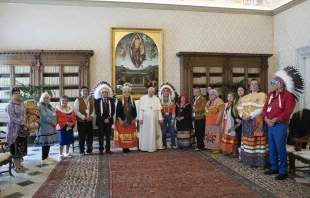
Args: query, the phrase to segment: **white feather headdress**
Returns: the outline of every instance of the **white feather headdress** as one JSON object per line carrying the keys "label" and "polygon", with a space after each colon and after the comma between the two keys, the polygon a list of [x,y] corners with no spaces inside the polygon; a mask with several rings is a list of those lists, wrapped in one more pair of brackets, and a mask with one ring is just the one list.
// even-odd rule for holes
{"label": "white feather headdress", "polygon": [[133,84],[127,83],[124,84],[124,85],[119,88],[121,89],[123,93],[126,91],[131,92],[132,88],[131,89],[132,85]]}
{"label": "white feather headdress", "polygon": [[297,68],[293,66],[287,66],[282,70],[278,71],[275,73],[275,77],[272,79],[282,83],[285,85],[285,89],[294,95],[295,100],[298,101],[298,99],[303,92],[305,88],[305,85],[304,80],[302,76]]}
{"label": "white feather headdress", "polygon": [[169,89],[170,93],[169,94],[172,100],[174,100],[175,96],[175,92],[171,86],[166,84],[162,85],[158,93],[158,96],[161,100],[163,96],[163,90],[168,89]]}
{"label": "white feather headdress", "polygon": [[104,81],[100,81],[102,82],[97,83],[97,85],[95,85],[90,94],[92,96],[96,99],[98,99],[102,97],[102,92],[105,91],[103,90],[108,91],[108,97],[115,98],[115,94],[110,85],[110,84]]}
{"label": "white feather headdress", "polygon": [[168,89],[169,89],[170,93],[169,94],[169,103],[171,103],[175,101],[176,101],[177,97],[178,97],[176,92],[173,86],[168,82],[167,82],[163,84],[162,84],[158,92],[158,96],[162,103],[163,103],[163,90]]}

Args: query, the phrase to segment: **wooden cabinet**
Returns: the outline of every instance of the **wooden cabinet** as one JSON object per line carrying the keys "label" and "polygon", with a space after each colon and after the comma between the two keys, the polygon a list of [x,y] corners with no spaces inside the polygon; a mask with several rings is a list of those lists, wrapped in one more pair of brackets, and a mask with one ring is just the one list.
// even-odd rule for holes
{"label": "wooden cabinet", "polygon": [[9,98],[3,93],[9,90],[14,86],[16,81],[26,84],[35,85],[46,85],[51,86],[54,91],[54,94],[51,100],[52,107],[59,103],[59,97],[62,95],[69,95],[69,104],[73,105],[74,101],[79,95],[79,88],[84,85],[89,87],[89,73],[90,57],[95,53],[91,50],[27,50],[23,51],[0,51],[0,122],[6,121],[5,119],[6,115],[2,116],[3,110],[6,106],[9,100]]}
{"label": "wooden cabinet", "polygon": [[246,79],[247,83],[253,78],[259,78],[261,85],[261,91],[267,92],[268,86],[268,58],[272,56],[272,54],[253,54],[231,53],[221,53],[199,52],[180,52],[176,54],[180,59],[180,72],[181,92],[184,91],[188,94],[190,100],[193,96],[193,88],[197,87],[201,88],[203,95],[206,95],[207,86],[216,87],[217,83],[239,82],[243,79]]}
{"label": "wooden cabinet", "polygon": [[8,96],[4,93],[11,89],[12,85],[14,85],[15,81],[17,81],[26,85],[31,83],[31,67],[26,65],[17,65],[19,64],[13,65],[7,65],[3,64],[5,65],[0,65],[0,109],[4,109],[4,108],[9,100]]}

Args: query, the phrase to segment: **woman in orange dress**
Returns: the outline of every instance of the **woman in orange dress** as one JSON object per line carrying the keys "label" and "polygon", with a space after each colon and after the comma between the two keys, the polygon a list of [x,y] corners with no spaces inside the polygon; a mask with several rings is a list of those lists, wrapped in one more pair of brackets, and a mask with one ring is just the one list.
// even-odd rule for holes
{"label": "woman in orange dress", "polygon": [[205,122],[205,148],[210,149],[215,153],[220,153],[221,138],[222,128],[222,124],[224,108],[224,102],[217,96],[219,96],[218,92],[214,89],[209,90],[209,100],[206,105],[206,109],[205,114],[206,115]]}
{"label": "woman in orange dress", "polygon": [[224,153],[225,152],[224,156],[231,156],[229,155],[237,156],[237,143],[238,143],[236,135],[236,131],[231,127],[234,127],[237,123],[235,120],[235,116],[233,110],[235,106],[234,103],[235,95],[233,92],[229,92],[227,98],[228,102],[226,104],[225,102],[224,118],[223,125],[223,129],[221,145],[221,149]]}
{"label": "woman in orange dress", "polygon": [[137,142],[136,129],[135,121],[137,114],[136,110],[136,106],[134,102],[131,98],[131,84],[127,83],[125,83],[122,87],[121,89],[123,93],[123,95],[122,100],[118,101],[116,109],[116,118],[114,136],[114,145],[118,146],[122,148],[123,148],[123,152],[126,153],[130,152],[130,148],[137,146]]}

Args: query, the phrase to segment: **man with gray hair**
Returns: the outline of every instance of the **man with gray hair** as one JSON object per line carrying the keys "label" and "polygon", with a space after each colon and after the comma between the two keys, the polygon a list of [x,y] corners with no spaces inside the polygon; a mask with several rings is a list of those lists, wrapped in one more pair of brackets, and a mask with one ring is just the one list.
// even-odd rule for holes
{"label": "man with gray hair", "polygon": [[141,151],[145,151],[152,152],[156,151],[158,149],[163,149],[161,126],[159,125],[163,125],[163,119],[161,111],[162,107],[162,106],[159,99],[155,95],[154,97],[155,90],[152,86],[148,90],[148,94],[141,97],[139,103],[139,109],[138,118],[140,127],[139,140],[139,147]]}

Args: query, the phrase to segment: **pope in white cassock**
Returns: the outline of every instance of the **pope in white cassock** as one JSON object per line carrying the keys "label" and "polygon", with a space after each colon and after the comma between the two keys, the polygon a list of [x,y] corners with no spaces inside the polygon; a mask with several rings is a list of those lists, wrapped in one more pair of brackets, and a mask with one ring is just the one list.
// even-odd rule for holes
{"label": "pope in white cassock", "polygon": [[148,95],[143,96],[140,98],[139,105],[139,109],[138,118],[140,126],[139,141],[139,147],[141,151],[145,151],[152,152],[156,151],[158,149],[163,149],[161,128],[160,124],[163,124],[163,119],[161,111],[162,107],[159,98],[155,97],[154,95],[155,89],[151,87],[151,88],[148,89]]}

